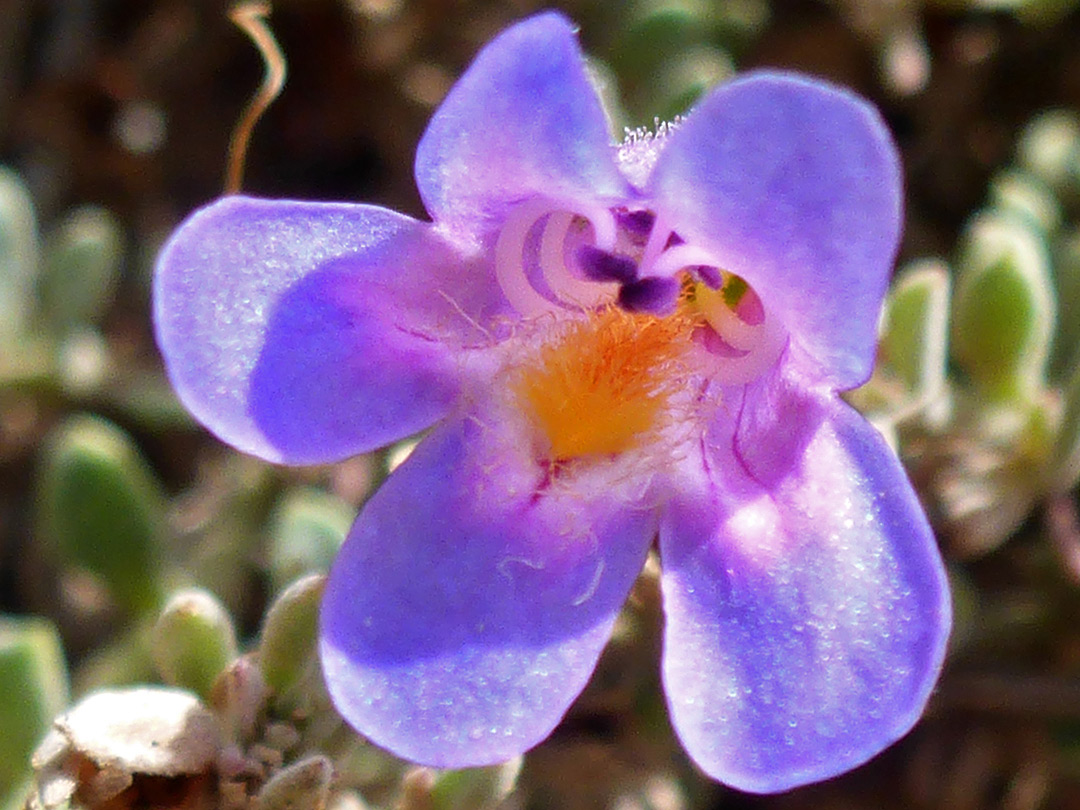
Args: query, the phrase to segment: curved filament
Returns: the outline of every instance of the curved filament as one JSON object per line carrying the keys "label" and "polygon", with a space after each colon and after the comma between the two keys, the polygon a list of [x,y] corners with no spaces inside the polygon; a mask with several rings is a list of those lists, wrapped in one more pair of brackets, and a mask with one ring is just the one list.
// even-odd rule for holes
{"label": "curved filament", "polygon": [[[787,333],[774,314],[762,306],[760,323],[751,323],[741,318],[737,310],[725,299],[723,287],[715,289],[702,282],[695,282],[693,306],[718,340],[707,341],[714,353],[723,357],[715,373],[721,381],[732,384],[749,382],[762,374],[778,360],[787,342]],[[680,244],[671,247],[661,253],[648,270],[649,275],[671,277],[684,268],[701,267],[719,267],[714,257],[707,251],[691,244]],[[752,295],[761,300],[751,288],[744,295]],[[725,275],[725,282],[729,283],[730,276]]]}
{"label": "curved filament", "polygon": [[[495,247],[496,277],[510,304],[522,315],[528,317],[563,307],[592,308],[614,300],[618,292],[618,284],[591,281],[574,274],[566,264],[567,242],[577,219],[583,219],[591,227],[593,246],[608,252],[614,248],[617,237],[617,229],[614,217],[605,207],[578,204],[568,204],[543,198],[535,198],[519,205],[509,216],[500,233]],[[543,220],[537,257],[544,280],[553,297],[549,299],[538,290],[529,279],[526,267],[526,244],[529,233]]]}

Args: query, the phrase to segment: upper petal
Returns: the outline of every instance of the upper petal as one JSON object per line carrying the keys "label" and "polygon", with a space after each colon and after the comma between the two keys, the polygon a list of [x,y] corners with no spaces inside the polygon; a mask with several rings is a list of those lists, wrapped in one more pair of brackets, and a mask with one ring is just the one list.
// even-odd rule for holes
{"label": "upper petal", "polygon": [[833,776],[861,764],[908,731],[920,715],[941,667],[950,623],[950,601],[942,562],[926,519],[899,463],[875,429],[839,400],[820,398],[788,412],[802,414],[792,429],[809,431],[802,454],[766,487],[749,475],[733,452],[731,435],[713,437],[706,456],[711,474],[694,498],[688,493],[672,504],[661,526],[662,582],[667,620],[662,672],[674,725],[689,754],[708,774],[732,786],[753,792],[776,792]]}
{"label": "upper petal", "polygon": [[456,370],[449,344],[437,337],[464,330],[439,292],[462,297],[474,311],[497,307],[501,296],[494,282],[489,283],[491,301],[484,301],[483,278],[425,224],[374,206],[274,201],[228,196],[196,212],[174,233],[158,259],[154,287],[154,314],[158,340],[170,379],[186,407],[215,434],[237,448],[272,461],[310,463],[334,460],[384,444],[426,427],[441,415],[456,390]]}
{"label": "upper petal", "polygon": [[763,72],[722,85],[704,99],[673,134],[659,158],[651,180],[657,205],[685,239],[708,247],[724,269],[745,277],[812,359],[815,377],[841,389],[856,386],[867,379],[872,365],[878,315],[900,236],[902,196],[901,177],[895,145],[875,109],[857,96],[822,82],[788,74]]}
{"label": "upper petal", "polygon": [[621,199],[630,189],[615,164],[606,115],[588,77],[572,24],[559,13],[541,13],[507,29],[481,50],[434,115],[418,147],[415,168],[418,188],[430,215],[445,232],[474,239],[482,235],[491,219],[499,220],[508,205],[537,194],[554,198]]}
{"label": "upper petal", "polygon": [[321,649],[325,677],[337,709],[362,734],[400,756],[427,765],[457,767],[489,764],[509,759],[541,741],[552,730],[589,677],[624,598],[641,567],[657,523],[652,509],[632,506],[599,488],[591,495],[551,483],[520,446],[502,445],[499,426],[480,413],[446,422],[425,439],[364,508],[331,570],[322,610]]}

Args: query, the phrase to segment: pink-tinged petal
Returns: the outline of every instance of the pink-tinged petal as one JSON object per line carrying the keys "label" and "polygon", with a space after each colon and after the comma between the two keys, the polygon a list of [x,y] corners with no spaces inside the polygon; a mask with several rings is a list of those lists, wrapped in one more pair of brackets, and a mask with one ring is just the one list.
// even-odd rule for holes
{"label": "pink-tinged petal", "polygon": [[453,420],[435,429],[364,507],[331,572],[322,609],[321,652],[326,681],[337,709],[362,734],[400,756],[419,763],[449,767],[478,766],[507,760],[538,743],[550,733],[587,681],[655,532],[656,518],[651,505],[637,508],[605,487],[590,489],[564,481],[547,482],[543,471],[516,445],[493,440],[500,424],[476,417]]}
{"label": "pink-tinged petal", "polygon": [[783,475],[776,468],[767,487],[746,472],[732,449],[732,434],[709,436],[700,491],[686,492],[669,506],[660,530],[666,628],[663,673],[673,723],[688,753],[707,774],[741,790],[769,793],[828,778],[859,765],[905,734],[920,716],[941,667],[950,625],[950,602],[943,566],[930,528],[896,457],[869,423],[837,399],[815,398],[796,408],[801,420],[786,428],[809,433]]}
{"label": "pink-tinged petal", "polygon": [[417,186],[431,216],[446,233],[477,239],[502,218],[508,205],[538,194],[557,199],[623,199],[630,189],[616,166],[606,116],[588,75],[572,24],[559,13],[541,13],[507,29],[481,50],[434,115],[418,147],[415,167]]}
{"label": "pink-tinged petal", "polygon": [[316,463],[340,459],[416,432],[441,417],[456,390],[456,367],[444,337],[461,338],[471,326],[439,291],[460,296],[475,311],[498,308],[501,297],[495,284],[487,280],[490,302],[474,291],[486,279],[462,260],[428,225],[374,206],[273,201],[228,196],[196,212],[174,233],[158,259],[154,290],[154,312],[158,341],[171,381],[188,410],[223,440],[246,452],[277,462]]}
{"label": "pink-tinged petal", "polygon": [[822,82],[783,73],[762,72],[722,85],[707,96],[670,137],[651,178],[657,206],[685,240],[708,248],[723,268],[747,279],[814,361],[816,378],[842,389],[856,386],[870,376],[879,310],[897,249],[902,221],[902,189],[898,156],[890,134],[874,108],[852,94]]}

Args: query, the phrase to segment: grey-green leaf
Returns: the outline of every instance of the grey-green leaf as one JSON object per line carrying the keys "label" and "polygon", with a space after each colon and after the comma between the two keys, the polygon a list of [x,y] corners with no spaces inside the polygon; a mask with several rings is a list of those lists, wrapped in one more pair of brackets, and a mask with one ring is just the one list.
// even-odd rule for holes
{"label": "grey-green leaf", "polygon": [[1017,161],[1021,166],[1034,174],[1054,190],[1060,192],[1080,183],[1080,116],[1076,111],[1063,109],[1046,110],[1034,118],[1026,125],[1017,145]]}
{"label": "grey-green leaf", "polygon": [[85,206],[74,210],[51,233],[46,243],[41,293],[45,311],[56,328],[62,331],[98,322],[111,303],[119,282],[123,252],[123,237],[119,224],[107,210],[97,206]]}
{"label": "grey-green leaf", "polygon": [[438,771],[431,789],[431,800],[434,810],[473,810],[477,808],[494,808],[515,788],[523,760],[519,757],[503,764],[489,767]]}
{"label": "grey-green leaf", "polygon": [[9,169],[0,165],[0,343],[6,343],[26,331],[33,308],[39,248],[36,216],[31,196],[19,176]]}
{"label": "grey-green leaf", "polygon": [[253,810],[323,810],[328,802],[334,771],[330,760],[323,756],[318,755],[303,759],[279,771],[264,785],[253,802]]}
{"label": "grey-green leaf", "polygon": [[158,609],[161,597],[161,542],[165,532],[164,499],[161,486],[130,436],[102,418],[81,415],[69,418],[50,435],[42,455],[38,477],[39,526],[58,553],[62,563],[86,569],[101,579],[118,604],[137,614]]}
{"label": "grey-green leaf", "polygon": [[989,203],[995,208],[1024,217],[1037,226],[1046,235],[1053,235],[1061,225],[1063,217],[1061,205],[1056,196],[1045,182],[1032,173],[1015,169],[1007,169],[997,173],[991,181],[989,189]]}
{"label": "grey-green leaf", "polygon": [[68,700],[68,678],[59,636],[53,624],[45,619],[0,617],[0,705],[0,797],[18,787],[30,773],[30,755],[56,715],[64,709]]}
{"label": "grey-green leaf", "polygon": [[318,613],[326,578],[321,575],[309,575],[293,583],[272,604],[264,620],[258,652],[258,659],[267,685],[278,695],[288,692],[303,676],[313,664],[317,641]]}
{"label": "grey-green leaf", "polygon": [[1050,276],[1050,261],[1047,246],[1035,228],[1020,218],[997,212],[979,214],[968,226],[959,255],[951,335],[953,357],[985,395],[996,400],[1029,399],[1042,382],[1056,319],[1056,303]]}
{"label": "grey-green leaf", "polygon": [[291,582],[306,574],[326,572],[337,553],[355,517],[355,508],[340,498],[317,489],[305,487],[288,492],[276,505],[270,517],[268,530],[269,542],[268,552],[272,585],[276,593]]}
{"label": "grey-green leaf", "polygon": [[924,260],[907,266],[898,274],[886,299],[880,345],[882,360],[917,399],[931,399],[939,395],[945,384],[950,288],[950,279],[947,267],[939,260]]}
{"label": "grey-green leaf", "polygon": [[209,698],[215,679],[237,655],[237,640],[232,618],[222,604],[208,591],[193,588],[178,592],[170,598],[154,627],[152,635],[152,650],[155,663],[164,680],[171,685],[190,689],[205,700]]}
{"label": "grey-green leaf", "polygon": [[1054,272],[1053,276],[1059,311],[1064,314],[1059,320],[1053,349],[1052,370],[1058,378],[1069,378],[1080,361],[1080,317],[1076,317],[1080,310],[1080,228],[1074,228],[1070,232],[1060,235],[1054,244]]}

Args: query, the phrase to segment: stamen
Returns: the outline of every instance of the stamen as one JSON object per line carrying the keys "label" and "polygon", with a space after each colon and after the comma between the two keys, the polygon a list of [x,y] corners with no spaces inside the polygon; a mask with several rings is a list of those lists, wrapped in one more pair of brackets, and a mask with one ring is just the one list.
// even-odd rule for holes
{"label": "stamen", "polygon": [[[574,214],[561,209],[550,214],[541,239],[540,261],[545,280],[558,299],[588,308],[610,301],[615,291],[615,285],[579,278],[571,274],[565,263],[566,241]],[[593,227],[597,243],[609,250],[614,246],[616,236],[614,219],[607,210],[592,211],[594,217],[589,220]]]}
{"label": "stamen", "polygon": [[721,288],[724,284],[723,276],[719,269],[710,265],[698,265],[686,268],[696,276],[710,288],[715,290]]}
{"label": "stamen", "polygon": [[695,331],[694,336],[710,353],[729,360],[745,358],[751,352],[736,348],[723,339],[723,337],[710,327],[706,326]]}
{"label": "stamen", "polygon": [[651,211],[644,209],[631,210],[623,209],[618,209],[615,213],[616,220],[619,228],[631,235],[640,244],[649,236],[652,231],[657,216]]}
{"label": "stamen", "polygon": [[725,299],[723,290],[713,290],[706,286],[695,291],[695,303],[705,321],[730,344],[740,350],[751,350],[760,339],[760,325],[751,325],[740,319]]}
{"label": "stamen", "polygon": [[608,252],[586,244],[577,250],[577,257],[581,268],[585,276],[595,281],[611,281],[623,284],[628,284],[636,280],[638,273],[637,263],[628,257]]}
{"label": "stamen", "polygon": [[661,216],[657,216],[654,221],[653,226],[641,257],[641,264],[642,272],[646,272],[650,275],[661,275],[656,273],[648,271],[665,249],[670,238],[671,230],[666,224]]}
{"label": "stamen", "polygon": [[[690,244],[679,244],[663,251],[647,269],[649,275],[668,277],[674,276],[681,269],[703,266],[717,267],[718,264],[712,255],[705,250]],[[643,271],[647,270],[643,261]]]}
{"label": "stamen", "polygon": [[690,244],[681,244],[664,251],[649,270],[650,274],[669,277],[681,269],[702,280],[684,282],[681,300],[705,322],[708,329],[698,336],[707,350],[724,359],[715,370],[716,377],[725,383],[740,384],[754,380],[777,362],[787,343],[787,332],[774,316],[766,310],[760,298],[743,278],[719,271],[718,262],[706,251]]}
{"label": "stamen", "polygon": [[[716,377],[729,384],[741,384],[755,379],[775,364],[786,346],[787,334],[776,318],[765,310],[756,294],[739,276],[726,276],[724,288],[715,290],[699,283],[693,288],[690,306],[698,312],[707,325],[707,330],[703,335],[703,344],[710,352],[724,358],[715,371]],[[749,306],[754,315],[761,315],[757,323],[749,323],[740,316],[739,309],[747,296],[752,296],[757,308]],[[724,294],[731,287],[738,289],[740,282],[746,288],[740,293],[733,309],[728,300],[732,293]],[[715,339],[711,338],[707,332],[713,332]]]}
{"label": "stamen", "polygon": [[[592,229],[594,246],[598,249],[609,252],[614,248],[618,234],[614,217],[605,207],[583,203],[567,203],[540,197],[524,201],[513,210],[500,231],[495,248],[495,269],[496,277],[510,304],[522,315],[529,317],[569,306],[590,308],[612,301],[617,294],[617,283],[592,281],[573,274],[566,264],[567,241],[576,216],[585,220]],[[543,277],[555,300],[550,300],[534,287],[527,274],[525,247],[529,233],[537,223],[545,219],[540,237],[538,260]]]}
{"label": "stamen", "polygon": [[675,311],[679,296],[680,284],[675,278],[665,278],[649,277],[623,286],[620,290],[617,303],[624,309],[631,312],[646,312],[658,315],[668,315]]}
{"label": "stamen", "polygon": [[549,210],[550,203],[536,198],[521,204],[507,218],[499,234],[495,249],[495,273],[500,286],[512,307],[526,318],[553,310],[553,304],[535,289],[529,281],[525,273],[523,252],[528,233],[540,217]]}
{"label": "stamen", "polygon": [[787,344],[788,337],[786,332],[776,324],[775,319],[771,319],[762,327],[762,332],[758,344],[741,356],[735,356],[721,346],[740,351],[729,345],[723,335],[717,334],[720,343],[712,346],[706,345],[714,353],[724,357],[723,361],[718,364],[713,377],[724,383],[735,385],[751,382],[765,373],[777,363]]}
{"label": "stamen", "polygon": [[[648,269],[650,276],[671,277],[679,270],[685,268],[702,277],[706,283],[695,287],[693,294],[695,305],[703,317],[724,340],[736,349],[748,351],[758,344],[762,336],[760,329],[765,320],[765,312],[758,297],[741,277],[721,273],[717,267],[718,263],[703,249],[687,243],[666,249]],[[745,300],[745,314],[737,311]]]}

